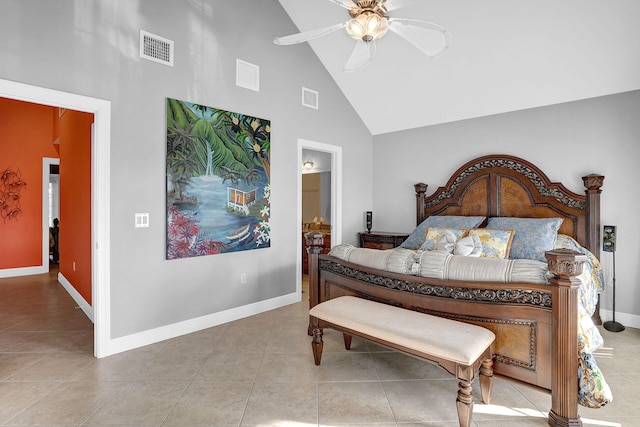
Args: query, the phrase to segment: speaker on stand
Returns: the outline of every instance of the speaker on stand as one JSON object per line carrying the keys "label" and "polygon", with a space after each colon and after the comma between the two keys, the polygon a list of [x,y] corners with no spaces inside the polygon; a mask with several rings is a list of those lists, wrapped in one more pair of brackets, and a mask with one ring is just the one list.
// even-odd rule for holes
{"label": "speaker on stand", "polygon": [[607,226],[605,225],[603,229],[603,250],[607,252],[612,252],[613,258],[613,275],[612,279],[613,301],[613,320],[605,322],[602,327],[611,332],[619,332],[624,330],[626,328],[620,323],[616,322],[615,317],[615,287],[616,283],[615,268],[616,233],[616,226]]}

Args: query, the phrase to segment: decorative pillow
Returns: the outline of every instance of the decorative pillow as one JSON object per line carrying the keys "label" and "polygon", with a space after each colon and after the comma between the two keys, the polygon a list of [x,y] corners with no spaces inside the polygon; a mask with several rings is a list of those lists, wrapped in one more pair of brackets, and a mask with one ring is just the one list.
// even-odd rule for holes
{"label": "decorative pillow", "polygon": [[417,226],[411,234],[400,246],[404,248],[418,250],[422,245],[426,237],[426,232],[429,227],[451,228],[463,228],[468,229],[478,227],[487,218],[483,216],[430,216],[424,220],[421,224]]}
{"label": "decorative pillow", "polygon": [[449,254],[444,251],[423,251],[418,255],[419,275],[423,277],[447,280],[480,281],[502,282],[506,283],[519,282],[547,284],[547,264],[539,261],[522,259],[516,260],[462,256]]}
{"label": "decorative pillow", "polygon": [[495,217],[488,220],[487,228],[508,228],[516,230],[509,256],[515,259],[523,258],[526,259],[534,259],[545,262],[545,252],[554,248],[559,228],[563,222],[563,218],[527,218]]}
{"label": "decorative pillow", "polygon": [[449,243],[452,249],[447,252],[453,252],[453,244],[467,233],[468,229],[451,228],[429,227],[426,234],[425,239],[419,250],[425,250],[446,249],[446,247],[437,248],[439,242],[442,240],[441,245]]}
{"label": "decorative pillow", "polygon": [[355,247],[349,244],[338,244],[331,248],[329,255],[350,262],[377,269],[396,273],[417,275],[419,267],[417,264],[416,253],[415,251],[402,248],[396,248],[385,250],[379,250],[367,248],[361,248]]}
{"label": "decorative pillow", "polygon": [[[456,242],[458,239],[456,235],[452,232],[447,229],[444,229],[445,231],[440,238],[436,241],[435,250],[443,250],[449,253],[453,253],[455,246]],[[423,248],[427,243],[427,239],[423,245]]]}
{"label": "decorative pillow", "polygon": [[482,252],[481,257],[490,258],[496,258],[505,259],[509,257],[510,249],[515,232],[511,229],[495,229],[483,228],[469,230],[469,236],[477,236],[481,242],[482,248]]}
{"label": "decorative pillow", "polygon": [[454,255],[458,255],[474,257],[480,257],[482,254],[482,242],[477,234],[472,234],[462,238],[458,241],[455,244],[453,252]]}
{"label": "decorative pillow", "polygon": [[412,250],[401,248],[395,248],[389,249],[390,255],[387,261],[386,270],[392,272],[411,275],[416,275],[417,271],[416,252]]}

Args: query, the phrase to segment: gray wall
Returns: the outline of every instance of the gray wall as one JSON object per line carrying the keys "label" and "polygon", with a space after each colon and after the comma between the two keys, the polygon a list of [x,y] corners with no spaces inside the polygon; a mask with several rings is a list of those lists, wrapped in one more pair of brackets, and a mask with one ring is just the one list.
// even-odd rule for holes
{"label": "gray wall", "polygon": [[[350,197],[343,210],[344,241],[354,241],[360,226],[361,213],[372,204],[371,180],[358,181],[358,177],[372,176],[372,137],[307,45],[280,47],[272,43],[275,36],[298,32],[276,0],[82,0],[3,0],[0,4],[0,78],[111,101],[111,299],[112,339],[296,292],[297,237],[298,233],[296,184],[300,166],[296,163],[298,138],[342,146],[344,194]],[[165,260],[165,100],[167,96],[271,120],[271,230],[271,248],[172,261]],[[138,58],[139,29],[142,29],[175,41],[175,67],[169,67]],[[235,58],[260,65],[260,92],[240,88],[235,85]],[[321,103],[318,111],[301,106],[301,86],[319,91]],[[134,212],[150,212],[150,229],[134,229]],[[247,273],[247,284],[240,285],[239,272]]]}
{"label": "gray wall", "polygon": [[[616,321],[630,322],[636,327],[640,327],[640,246],[640,229],[637,225],[637,214],[640,210],[640,199],[637,195],[637,170],[640,157],[640,91],[626,93],[434,126],[383,135],[374,137],[374,214],[377,230],[411,231],[415,225],[415,200],[413,184],[419,182],[429,183],[428,194],[433,193],[438,186],[444,185],[453,172],[464,163],[478,156],[496,153],[512,154],[528,160],[542,169],[552,181],[562,182],[571,190],[582,194],[584,189],[581,177],[592,172],[605,175],[602,197],[602,225],[618,225],[616,261]],[[601,258],[609,288],[602,300],[606,319],[611,306],[612,253],[602,253]]]}

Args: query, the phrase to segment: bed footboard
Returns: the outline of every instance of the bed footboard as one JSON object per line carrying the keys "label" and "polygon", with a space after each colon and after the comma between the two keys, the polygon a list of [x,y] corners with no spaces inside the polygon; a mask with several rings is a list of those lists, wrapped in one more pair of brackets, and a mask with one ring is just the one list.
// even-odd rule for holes
{"label": "bed footboard", "polygon": [[578,426],[582,424],[578,415],[578,350],[576,342],[578,334],[578,297],[579,281],[574,277],[581,273],[586,257],[575,252],[560,250],[546,252],[549,268],[554,275],[549,285],[510,283],[448,281],[396,274],[357,265],[326,255],[319,255],[322,240],[309,235],[309,281],[310,307],[339,296],[350,295],[430,314],[479,325],[491,330],[496,336],[494,355],[494,373],[552,393],[552,404],[548,423],[553,426]]}

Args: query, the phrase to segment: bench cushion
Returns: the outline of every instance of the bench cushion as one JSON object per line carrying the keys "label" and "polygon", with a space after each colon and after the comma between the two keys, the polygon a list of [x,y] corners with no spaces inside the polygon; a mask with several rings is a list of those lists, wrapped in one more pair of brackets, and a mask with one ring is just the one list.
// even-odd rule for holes
{"label": "bench cushion", "polygon": [[479,326],[426,314],[406,309],[351,296],[342,296],[321,303],[311,308],[310,315],[338,326],[389,342],[410,349],[468,366],[477,360],[496,338],[493,332]]}

